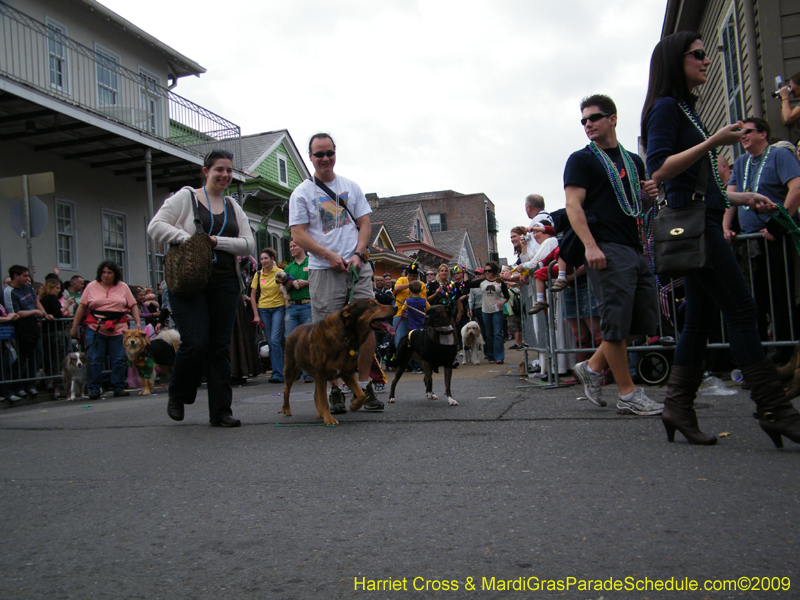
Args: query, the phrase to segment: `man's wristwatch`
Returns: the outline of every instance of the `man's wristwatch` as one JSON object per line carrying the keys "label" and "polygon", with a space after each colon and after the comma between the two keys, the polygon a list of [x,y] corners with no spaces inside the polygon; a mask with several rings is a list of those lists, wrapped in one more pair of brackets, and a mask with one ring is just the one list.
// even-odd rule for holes
{"label": "man's wristwatch", "polygon": [[363,253],[359,252],[355,252],[354,255],[359,257],[362,264],[366,264],[368,262],[369,258],[369,252]]}

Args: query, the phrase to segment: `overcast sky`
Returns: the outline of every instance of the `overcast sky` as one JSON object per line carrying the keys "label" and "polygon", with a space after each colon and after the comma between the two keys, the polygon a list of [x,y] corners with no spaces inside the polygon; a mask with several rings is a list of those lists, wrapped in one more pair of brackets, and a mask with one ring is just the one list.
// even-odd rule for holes
{"label": "overcast sky", "polygon": [[386,196],[451,189],[463,193],[484,193],[495,203],[499,226],[500,256],[511,256],[509,232],[514,225],[527,224],[522,201],[530,192],[544,195],[548,211],[564,207],[563,168],[569,154],[588,143],[579,122],[581,97],[602,92],[614,98],[619,112],[618,137],[623,146],[635,152],[650,55],[659,38],[666,5],[665,0],[552,1],[548,0],[297,0],[267,1],[100,0],[103,4],[208,69],[204,76],[182,78],[174,91],[239,125],[244,135],[287,128],[310,167],[305,150],[309,136],[318,131],[329,131],[337,143],[337,173],[357,181],[364,191]]}

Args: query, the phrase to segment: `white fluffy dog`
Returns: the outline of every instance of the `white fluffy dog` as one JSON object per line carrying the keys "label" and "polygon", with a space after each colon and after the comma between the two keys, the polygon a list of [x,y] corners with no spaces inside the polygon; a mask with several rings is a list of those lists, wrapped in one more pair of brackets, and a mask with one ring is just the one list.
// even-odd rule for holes
{"label": "white fluffy dog", "polygon": [[476,321],[471,321],[462,328],[461,333],[464,349],[464,362],[471,362],[476,365],[480,364],[480,358],[483,352],[484,342],[479,325]]}

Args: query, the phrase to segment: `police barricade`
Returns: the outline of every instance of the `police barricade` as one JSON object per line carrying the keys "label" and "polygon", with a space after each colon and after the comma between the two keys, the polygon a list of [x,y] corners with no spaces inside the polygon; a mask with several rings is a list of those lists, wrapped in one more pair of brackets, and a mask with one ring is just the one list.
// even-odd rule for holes
{"label": "police barricade", "polygon": [[[538,352],[539,368],[550,386],[564,385],[560,376],[569,373],[574,363],[588,358],[601,341],[595,298],[585,276],[580,277],[562,292],[554,294],[550,290],[553,280],[549,269],[546,298],[550,308],[531,317],[526,313],[536,300],[534,284],[521,286],[523,340],[530,346],[525,351],[526,373],[528,377],[535,374],[527,351]],[[797,310],[800,293],[800,261],[790,236],[781,241],[768,244],[760,233],[735,236],[733,247],[757,304],[759,332],[768,355],[774,353],[777,362],[785,362],[792,349],[800,340],[800,321]],[[682,329],[685,306],[683,278],[655,282],[660,317],[656,335],[649,338],[641,337],[628,347],[632,373],[648,384],[662,384],[668,377],[676,342]],[[717,360],[716,365],[730,364],[730,347],[721,314],[709,338],[707,359],[715,351],[723,351],[725,358]]]}
{"label": "police barricade", "polygon": [[37,382],[44,381],[50,382],[61,378],[61,369],[63,360],[74,347],[69,333],[73,322],[71,318],[48,320],[38,318],[12,321],[0,325],[0,383],[3,389],[1,395],[6,397],[11,395],[10,391],[27,390],[36,387]]}
{"label": "police barricade", "polygon": [[[71,338],[70,331],[73,322],[73,318],[68,318],[49,320],[38,318],[35,327],[32,321],[26,321],[21,325],[19,320],[0,323],[0,401],[20,390],[26,391],[37,387],[44,388],[39,382],[47,382],[47,388],[61,387],[60,382],[63,362],[69,352],[77,350],[86,351],[84,343],[83,326],[80,327],[79,342]],[[104,377],[111,370],[110,359],[106,357],[103,368]]]}

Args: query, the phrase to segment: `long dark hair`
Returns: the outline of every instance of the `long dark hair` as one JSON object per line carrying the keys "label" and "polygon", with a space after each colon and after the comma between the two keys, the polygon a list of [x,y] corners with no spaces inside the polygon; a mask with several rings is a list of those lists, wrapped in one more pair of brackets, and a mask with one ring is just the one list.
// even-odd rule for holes
{"label": "long dark hair", "polygon": [[681,31],[665,37],[656,45],[651,57],[649,82],[641,120],[641,133],[643,145],[646,151],[647,143],[646,118],[650,110],[657,100],[663,97],[670,97],[679,102],[686,102],[690,107],[694,108],[697,98],[688,87],[684,66],[684,55],[693,42],[701,38],[699,33],[692,31]]}

